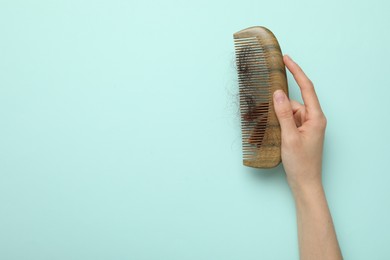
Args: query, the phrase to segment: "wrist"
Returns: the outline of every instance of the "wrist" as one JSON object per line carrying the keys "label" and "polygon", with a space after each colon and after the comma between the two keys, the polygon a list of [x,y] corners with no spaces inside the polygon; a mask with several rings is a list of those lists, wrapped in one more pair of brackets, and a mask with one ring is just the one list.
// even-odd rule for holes
{"label": "wrist", "polygon": [[306,202],[311,200],[314,198],[324,197],[325,196],[323,187],[321,179],[320,178],[317,180],[307,180],[304,182],[295,182],[293,183],[289,182],[289,185],[291,189],[294,198],[296,202]]}

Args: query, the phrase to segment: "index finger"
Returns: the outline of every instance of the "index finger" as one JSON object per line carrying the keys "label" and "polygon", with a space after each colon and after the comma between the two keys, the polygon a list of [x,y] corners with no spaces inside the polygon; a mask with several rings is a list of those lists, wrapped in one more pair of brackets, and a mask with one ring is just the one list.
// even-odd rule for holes
{"label": "index finger", "polygon": [[298,64],[295,63],[288,55],[284,55],[283,60],[286,66],[292,74],[298,84],[300,88],[303,100],[306,107],[309,113],[322,113],[322,110],[317,96],[313,85],[311,81],[305,74]]}

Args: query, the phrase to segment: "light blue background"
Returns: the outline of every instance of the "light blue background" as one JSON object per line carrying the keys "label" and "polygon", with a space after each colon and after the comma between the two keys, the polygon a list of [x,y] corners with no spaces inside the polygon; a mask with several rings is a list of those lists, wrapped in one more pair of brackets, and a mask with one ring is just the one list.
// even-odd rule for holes
{"label": "light blue background", "polygon": [[[328,120],[324,160],[324,183],[340,243],[345,259],[390,259],[390,173],[388,169],[390,120],[389,114],[390,6],[386,0],[360,1],[181,1],[108,1],[36,1],[0,0],[0,259],[171,259],[298,259],[294,204],[281,166],[272,170],[253,170],[242,166],[240,133],[236,94],[237,90],[232,33],[249,26],[262,25],[271,29],[278,38],[284,52],[290,54],[305,70],[314,82]],[[291,98],[300,99],[298,88],[289,75]]]}

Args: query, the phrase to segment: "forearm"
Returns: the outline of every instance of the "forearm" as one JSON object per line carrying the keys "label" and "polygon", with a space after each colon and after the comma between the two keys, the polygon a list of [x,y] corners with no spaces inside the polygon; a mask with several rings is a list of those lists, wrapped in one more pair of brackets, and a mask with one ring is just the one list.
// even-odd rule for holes
{"label": "forearm", "polygon": [[341,252],[338,243],[332,219],[328,206],[322,184],[319,182],[315,184],[298,186],[293,191],[295,201],[297,218],[300,255],[301,260],[312,259],[342,259]]}

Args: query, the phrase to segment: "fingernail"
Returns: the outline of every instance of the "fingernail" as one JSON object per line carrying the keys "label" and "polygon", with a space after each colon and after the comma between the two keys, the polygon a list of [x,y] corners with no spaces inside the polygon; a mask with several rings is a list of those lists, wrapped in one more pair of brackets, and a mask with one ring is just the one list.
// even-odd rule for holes
{"label": "fingernail", "polygon": [[278,104],[283,103],[285,99],[285,95],[283,91],[281,90],[276,90],[274,93],[274,98],[276,103]]}
{"label": "fingernail", "polygon": [[287,54],[284,55],[288,58],[286,59],[288,59],[292,61],[294,60]]}

